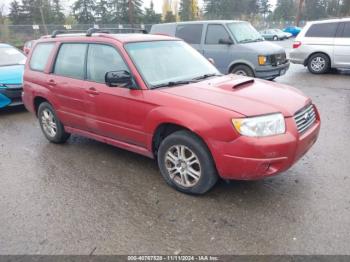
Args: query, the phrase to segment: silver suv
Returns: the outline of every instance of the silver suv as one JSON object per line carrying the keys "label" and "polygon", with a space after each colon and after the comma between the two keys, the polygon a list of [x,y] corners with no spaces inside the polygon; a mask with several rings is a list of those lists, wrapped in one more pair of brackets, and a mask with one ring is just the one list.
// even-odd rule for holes
{"label": "silver suv", "polygon": [[292,63],[301,64],[308,67],[310,72],[316,74],[320,74],[328,72],[332,68],[350,68],[350,18],[343,19],[327,20],[308,23],[295,40],[293,46],[293,50],[290,54],[290,59]]}
{"label": "silver suv", "polygon": [[283,48],[275,44],[266,41],[255,29],[250,23],[243,21],[219,20],[217,21],[199,21],[161,24],[153,25],[151,31],[152,34],[163,34],[180,38],[190,44],[207,58],[212,58],[215,62],[216,67],[224,74],[231,73],[267,79],[271,80],[281,75],[285,74],[289,67],[289,61]]}

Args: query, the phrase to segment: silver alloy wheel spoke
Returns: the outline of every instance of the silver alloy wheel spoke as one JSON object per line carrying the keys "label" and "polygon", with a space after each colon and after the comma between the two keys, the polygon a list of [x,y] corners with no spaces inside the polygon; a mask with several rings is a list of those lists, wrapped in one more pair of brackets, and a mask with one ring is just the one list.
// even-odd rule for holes
{"label": "silver alloy wheel spoke", "polygon": [[47,109],[45,109],[42,114],[41,121],[42,126],[44,131],[48,136],[53,137],[57,134],[57,125],[53,113]]}
{"label": "silver alloy wheel spoke", "polygon": [[201,166],[199,160],[197,156],[192,150],[187,147],[183,145],[174,145],[166,151],[165,160],[165,165],[168,172],[170,178],[177,184],[183,187],[188,188],[195,186],[201,178]]}

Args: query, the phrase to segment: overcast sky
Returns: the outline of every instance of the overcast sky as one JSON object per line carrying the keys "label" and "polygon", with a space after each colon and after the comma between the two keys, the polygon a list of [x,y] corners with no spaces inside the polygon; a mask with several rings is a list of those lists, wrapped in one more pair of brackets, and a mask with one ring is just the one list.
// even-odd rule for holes
{"label": "overcast sky", "polygon": [[[163,1],[161,0],[153,0],[156,12],[161,13],[162,11],[162,5]],[[61,0],[61,1],[67,12],[69,12],[70,7],[74,1],[75,0]],[[2,5],[2,3],[4,3],[6,7],[6,8],[8,12],[8,7],[10,3],[13,0],[0,0]],[[151,0],[144,0],[144,6],[149,8]],[[271,4],[274,5],[276,4],[277,0],[270,0]],[[203,3],[203,0],[199,0],[200,7]],[[241,0],[244,1],[246,0]]]}

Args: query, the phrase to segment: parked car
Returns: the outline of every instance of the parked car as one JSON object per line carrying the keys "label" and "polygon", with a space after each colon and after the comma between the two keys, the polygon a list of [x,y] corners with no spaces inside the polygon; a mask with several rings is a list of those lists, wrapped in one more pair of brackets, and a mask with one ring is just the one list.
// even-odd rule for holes
{"label": "parked car", "polygon": [[289,33],[293,34],[291,35],[295,37],[301,32],[302,29],[300,27],[294,26],[289,26],[285,28],[284,27],[283,31]]}
{"label": "parked car", "polygon": [[249,76],[271,80],[286,73],[289,67],[289,62],[286,56],[285,50],[281,47],[264,40],[261,36],[250,23],[242,21],[226,21],[220,20],[218,21],[201,21],[161,24],[153,25],[151,29],[151,34],[159,34],[173,36],[180,38],[192,45],[195,49],[206,57],[214,60],[216,66],[222,74],[233,73],[246,76]]}
{"label": "parked car", "polygon": [[32,40],[25,42],[25,43],[23,47],[23,53],[26,55],[28,55],[34,43],[34,40]]}
{"label": "parked car", "polygon": [[307,66],[310,72],[316,74],[322,74],[327,72],[332,68],[350,68],[350,18],[345,19],[326,20],[308,23],[295,40],[290,56],[293,63],[300,64]]}
{"label": "parked car", "polygon": [[283,30],[279,29],[271,29],[273,30],[277,32],[277,33],[284,34],[284,39],[288,39],[292,37],[294,35],[288,32],[284,32]]}
{"label": "parked car", "polygon": [[276,31],[273,29],[268,29],[260,32],[260,33],[264,38],[266,40],[271,40],[275,41],[287,39],[287,38],[286,34],[282,31],[280,32]]}
{"label": "parked car", "polygon": [[0,108],[8,106],[14,106],[22,104],[21,98],[22,88],[22,80],[23,76],[24,66],[26,59],[25,55],[13,46],[6,44],[0,44]]}
{"label": "parked car", "polygon": [[318,137],[320,126],[320,119],[317,109],[310,99],[297,90],[277,83],[235,75],[223,75],[206,59],[186,43],[176,38],[156,35],[89,33],[85,35],[71,35],[46,37],[38,41],[29,56],[24,75],[24,93],[23,98],[26,108],[38,117],[40,126],[47,139],[54,143],[64,143],[72,133],[81,135],[135,152],[157,160],[161,173],[168,184],[180,191],[193,194],[201,194],[213,187],[219,176],[228,179],[253,180],[271,176],[288,169],[309,150]]}

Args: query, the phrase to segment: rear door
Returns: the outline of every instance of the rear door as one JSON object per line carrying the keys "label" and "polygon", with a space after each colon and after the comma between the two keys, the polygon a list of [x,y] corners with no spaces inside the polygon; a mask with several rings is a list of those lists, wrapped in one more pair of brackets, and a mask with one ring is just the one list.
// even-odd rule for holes
{"label": "rear door", "polygon": [[194,24],[190,23],[192,24],[181,24],[177,25],[176,32],[175,36],[182,39],[193,47],[198,51],[203,54],[203,49],[201,44],[202,40],[203,32],[203,24]]}
{"label": "rear door", "polygon": [[85,59],[88,45],[85,43],[64,43],[60,46],[52,72],[48,80],[48,86],[55,92],[53,92],[56,96],[56,100],[59,101],[58,112],[60,118],[65,125],[83,130],[87,128],[85,104],[84,97],[85,99],[85,88],[84,90],[85,82],[84,80],[85,76]]}
{"label": "rear door", "polygon": [[203,53],[205,57],[214,59],[215,65],[221,73],[226,74],[229,64],[233,61],[232,56],[234,49],[234,44],[228,45],[230,44],[220,44],[220,40],[232,40],[226,28],[221,24],[208,24],[206,29],[206,33],[204,41],[203,49]]}
{"label": "rear door", "polygon": [[341,67],[349,68],[350,66],[350,22],[345,22],[340,24],[338,31],[337,36],[335,39],[334,46],[334,66]]}

